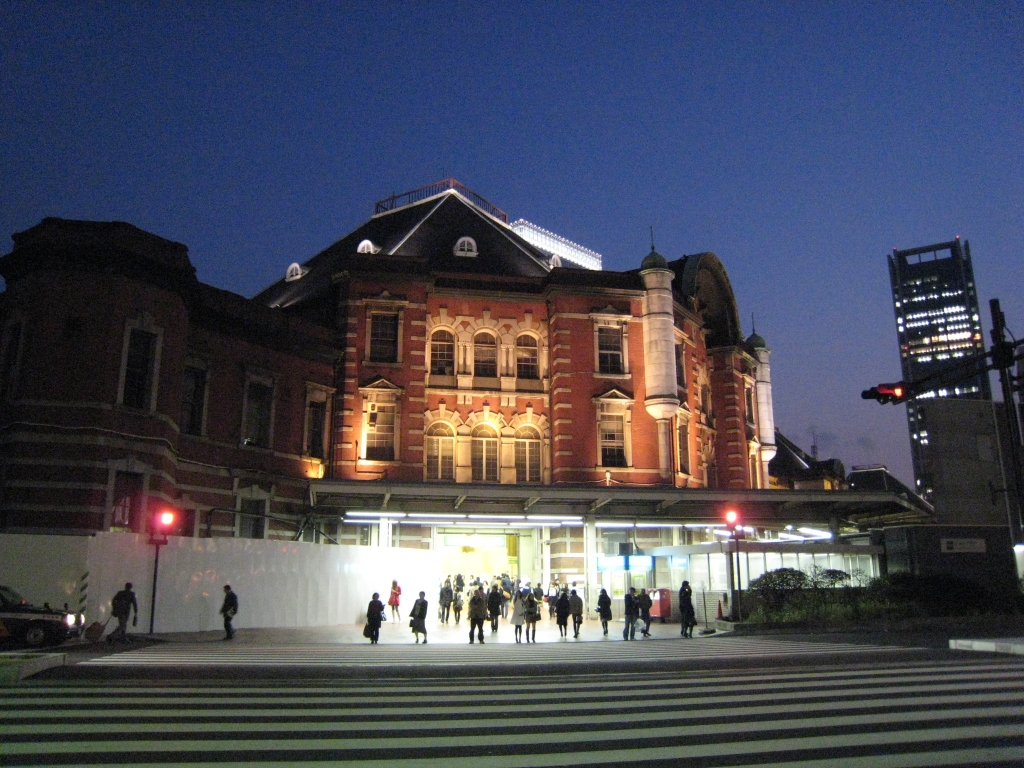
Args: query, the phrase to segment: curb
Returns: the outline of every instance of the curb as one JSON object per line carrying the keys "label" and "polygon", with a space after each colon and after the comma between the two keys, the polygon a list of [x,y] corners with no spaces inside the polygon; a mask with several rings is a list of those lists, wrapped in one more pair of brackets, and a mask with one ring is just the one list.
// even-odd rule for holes
{"label": "curb", "polygon": [[33,654],[11,653],[0,653],[0,687],[14,685],[22,680],[45,670],[59,666],[64,666],[66,662],[66,654],[62,653]]}

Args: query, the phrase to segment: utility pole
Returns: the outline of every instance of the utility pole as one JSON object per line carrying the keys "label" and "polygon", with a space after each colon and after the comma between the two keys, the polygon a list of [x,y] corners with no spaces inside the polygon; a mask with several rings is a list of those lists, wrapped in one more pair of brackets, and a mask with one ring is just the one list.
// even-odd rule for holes
{"label": "utility pole", "polygon": [[1016,516],[1016,543],[1024,542],[1024,510],[1021,497],[1024,490],[1024,472],[1021,461],[1022,457],[1021,428],[1014,396],[1014,382],[1012,372],[1015,361],[1015,344],[1008,342],[1005,337],[1005,320],[998,299],[990,299],[990,308],[992,319],[992,367],[998,370],[1003,397],[1006,422],[1009,440],[1009,451],[1010,475],[1013,487],[1011,496]]}

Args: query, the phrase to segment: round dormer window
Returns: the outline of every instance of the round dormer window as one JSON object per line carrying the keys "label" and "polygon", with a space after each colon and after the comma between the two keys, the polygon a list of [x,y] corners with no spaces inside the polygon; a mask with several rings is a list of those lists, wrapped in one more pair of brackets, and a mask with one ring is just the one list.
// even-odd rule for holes
{"label": "round dormer window", "polygon": [[285,277],[286,283],[300,279],[305,273],[305,272],[299,263],[293,263],[287,268]]}
{"label": "round dormer window", "polygon": [[454,256],[467,257],[474,257],[478,256],[477,246],[473,238],[467,236],[459,238],[453,250]]}
{"label": "round dormer window", "polygon": [[364,239],[359,244],[357,248],[357,253],[362,254],[377,254],[381,249],[368,239]]}

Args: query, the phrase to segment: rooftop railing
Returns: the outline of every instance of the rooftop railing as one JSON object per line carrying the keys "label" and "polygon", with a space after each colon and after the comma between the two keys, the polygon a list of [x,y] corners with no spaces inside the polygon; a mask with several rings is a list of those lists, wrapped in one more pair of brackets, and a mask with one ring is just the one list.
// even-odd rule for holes
{"label": "rooftop railing", "polygon": [[494,205],[454,178],[449,178],[405,193],[395,195],[377,202],[375,206],[375,214],[384,213],[409,204],[415,203],[443,192],[451,190],[456,191],[483,211],[507,224],[508,216],[506,212]]}

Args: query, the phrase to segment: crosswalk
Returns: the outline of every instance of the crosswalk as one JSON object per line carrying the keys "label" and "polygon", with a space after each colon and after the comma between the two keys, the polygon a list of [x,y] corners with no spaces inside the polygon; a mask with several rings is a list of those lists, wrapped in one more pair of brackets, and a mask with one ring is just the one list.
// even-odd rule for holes
{"label": "crosswalk", "polygon": [[7,766],[46,765],[272,766],[355,765],[375,767],[518,768],[557,766],[658,763],[672,766],[909,767],[939,765],[1021,765],[1024,749],[1024,662],[941,661],[656,674],[572,674],[409,678],[392,681],[342,679],[319,683],[153,682],[39,682],[0,690],[0,764]]}
{"label": "crosswalk", "polygon": [[126,667],[278,666],[377,667],[383,664],[393,667],[453,666],[466,667],[514,663],[518,665],[583,665],[622,664],[624,660],[641,661],[674,661],[711,658],[829,655],[902,650],[871,645],[792,641],[767,638],[719,636],[692,640],[649,640],[644,642],[503,644],[465,645],[438,644],[416,645],[325,644],[251,645],[218,642],[162,644],[79,662],[83,666]]}

